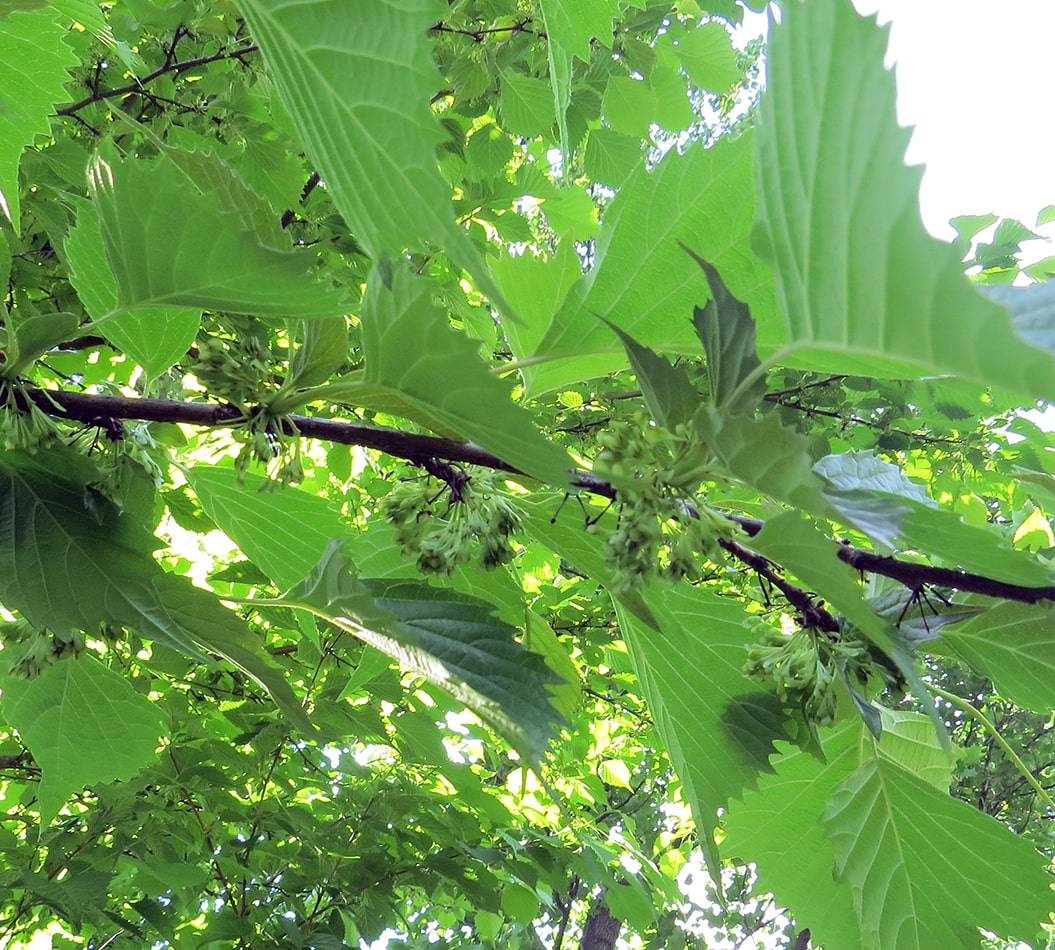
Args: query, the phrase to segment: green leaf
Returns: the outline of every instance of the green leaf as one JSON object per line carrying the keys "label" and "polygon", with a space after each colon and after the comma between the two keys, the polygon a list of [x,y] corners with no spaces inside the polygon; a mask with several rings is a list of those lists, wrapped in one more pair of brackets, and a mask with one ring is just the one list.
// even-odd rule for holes
{"label": "green leaf", "polygon": [[909,481],[896,466],[876,458],[870,453],[850,453],[822,458],[813,468],[828,484],[824,495],[842,517],[888,548],[927,552],[935,559],[965,570],[1008,582],[1024,585],[1045,586],[1052,582],[1052,572],[1045,564],[1007,545],[999,534],[985,527],[966,524],[956,512],[941,508],[917,485]]}
{"label": "green leaf", "polygon": [[301,328],[301,341],[290,363],[290,372],[283,386],[283,390],[318,386],[326,381],[348,361],[348,324],[343,318],[323,321],[304,321]]}
{"label": "green leaf", "polygon": [[769,415],[757,420],[743,414],[728,416],[709,410],[697,417],[701,432],[727,471],[732,475],[770,496],[822,517],[830,515],[833,509],[822,492],[823,483],[813,470],[808,441],[804,436],[783,426],[776,415]]}
{"label": "green leaf", "polygon": [[9,335],[1,375],[8,379],[15,379],[40,356],[58,344],[74,337],[80,324],[80,318],[70,313],[49,313],[32,316],[19,323]]}
{"label": "green leaf", "polygon": [[999,693],[1017,704],[1039,712],[1049,709],[1055,702],[1055,646],[1051,634],[1055,608],[1049,604],[1028,605],[1014,602],[1003,602],[964,623],[943,627],[941,637],[935,646],[942,652],[950,652],[993,681]]}
{"label": "green leaf", "polygon": [[759,405],[766,390],[765,379],[757,356],[755,326],[748,307],[731,294],[717,270],[709,263],[687,249],[705,273],[711,292],[711,299],[704,308],[695,308],[694,325],[707,357],[707,370],[711,385],[711,400],[717,409],[730,414],[751,413]]}
{"label": "green leaf", "polygon": [[596,316],[602,314],[644,346],[668,353],[698,355],[700,343],[691,325],[692,310],[708,298],[706,282],[698,267],[678,245],[680,240],[720,268],[734,293],[749,304],[755,317],[774,307],[772,273],[752,252],[750,238],[754,209],[752,142],[749,133],[736,139],[723,139],[708,149],[690,147],[680,154],[672,149],[652,172],[642,167],[631,176],[606,212],[596,250],[597,262],[586,279],[575,287],[533,355],[548,362],[523,369],[527,390],[533,395],[623,368],[627,362],[622,348]]}
{"label": "green leaf", "polygon": [[515,640],[516,629],[494,617],[490,605],[450,590],[438,589],[418,580],[361,581],[349,559],[342,553],[343,542],[333,542],[310,575],[287,594],[286,601],[307,608],[399,662],[404,667],[445,690],[506,739],[532,763],[540,760],[563,718],[553,707],[548,691],[563,681],[546,666],[542,657],[526,649]]}
{"label": "green leaf", "polygon": [[737,64],[729,32],[717,20],[704,23],[680,37],[673,45],[673,51],[694,84],[702,89],[722,94],[744,77]]}
{"label": "green leaf", "polygon": [[[160,708],[134,689],[128,681],[89,654],[59,660],[30,680],[10,675],[6,658],[0,666],[0,682],[3,692],[3,717],[19,732],[41,770],[39,799],[41,828],[48,825],[73,792],[98,783],[129,780],[154,759],[165,730]],[[76,722],[75,730],[65,727]]]}
{"label": "green leaf", "polygon": [[[837,878],[851,885],[864,943],[880,950],[929,950],[936,947],[972,950],[978,946],[978,927],[1008,938],[1031,940],[1054,906],[1046,862],[1025,840],[1013,834],[1005,825],[880,757],[866,761],[836,789],[822,820],[835,849]],[[1001,873],[978,873],[978,855]]]}
{"label": "green leaf", "polygon": [[205,512],[238,546],[240,550],[284,590],[302,580],[319,561],[331,541],[346,534],[347,530],[336,508],[322,497],[288,486],[277,487],[267,479],[250,473],[241,476],[232,468],[199,464],[188,470],[187,477]]}
{"label": "green leaf", "polygon": [[812,931],[812,942],[819,946],[835,948],[872,948],[862,940],[849,886],[833,878],[834,850],[821,825],[821,818],[833,789],[855,769],[866,734],[863,727],[854,721],[835,730],[822,730],[824,761],[797,748],[786,752],[772,763],[776,774],[760,776],[758,790],[745,793],[740,800],[731,802],[723,824],[726,835],[723,850],[726,856],[756,865],[759,885],[762,892],[772,892],[781,905],[789,908]]}
{"label": "green leaf", "polygon": [[370,278],[363,310],[363,344],[367,365],[367,382],[385,388],[440,421],[444,427],[476,443],[522,471],[557,487],[567,483],[571,464],[565,450],[543,438],[526,413],[510,401],[510,385],[492,375],[477,356],[477,344],[450,328],[446,315],[436,309],[431,300],[432,286],[401,268],[393,274],[392,289],[387,289],[377,273]]}
{"label": "green leaf", "polygon": [[775,695],[763,691],[742,673],[748,644],[755,639],[743,607],[705,589],[687,590],[670,588],[653,590],[646,599],[658,625],[658,633],[617,604],[620,625],[644,695],[666,749],[688,791],[696,822],[705,831],[705,849],[717,824],[717,812],[756,783],[759,772],[770,771],[769,757],[776,753],[775,741],[786,737],[784,711]]}
{"label": "green leaf", "polygon": [[933,724],[927,716],[908,710],[895,710],[879,707],[882,723],[882,736],[879,744],[885,756],[940,791],[948,793],[950,787],[955,760],[937,739]]}
{"label": "green leaf", "polygon": [[[860,375],[915,378],[948,373],[1043,399],[1052,397],[1055,359],[1023,343],[1012,331],[1006,313],[985,298],[963,277],[958,252],[927,235],[917,211],[920,170],[902,163],[910,132],[896,125],[894,75],[881,69],[888,32],[844,2],[810,3],[788,2],[780,25],[773,30],[768,52],[768,77],[759,126],[759,239],[776,266],[784,340],[768,357],[787,366]],[[764,322],[770,316],[754,310],[762,338],[770,338]]]}
{"label": "green leaf", "polygon": [[347,3],[342,0],[245,0],[239,5],[262,52],[292,120],[337,207],[357,239],[373,258],[398,258],[406,249],[427,253],[441,246],[455,263],[472,273],[485,291],[494,289],[482,260],[465,231],[455,223],[449,191],[436,164],[434,152],[444,136],[427,103],[443,83],[432,61],[428,30],[437,20],[437,10],[429,0],[380,0],[370,3]]}
{"label": "green leaf", "polygon": [[21,229],[18,172],[21,154],[26,146],[33,144],[35,136],[50,134],[50,118],[57,104],[67,99],[64,84],[70,78],[67,71],[79,61],[66,44],[66,28],[55,22],[54,10],[44,9],[31,12],[14,12],[5,19],[0,19],[0,148],[0,209],[10,220],[16,232]]}
{"label": "green leaf", "polygon": [[217,210],[218,199],[200,193],[172,163],[162,160],[154,162],[94,160],[89,176],[100,220],[104,244],[117,287],[117,312],[143,307],[174,306],[215,309],[266,317],[298,317],[307,319],[339,316],[346,311],[344,296],[309,274],[309,258],[302,254],[263,246],[254,233],[245,229],[238,215]]}
{"label": "green leaf", "polygon": [[662,426],[672,429],[679,424],[688,422],[700,407],[701,398],[689,378],[686,368],[681,365],[673,366],[663,357],[637,343],[627,334],[613,324],[608,324],[622,340],[631,364],[648,406],[655,420]]}
{"label": "green leaf", "polygon": [[551,137],[556,121],[553,90],[546,80],[510,74],[502,76],[502,89],[500,101],[500,114],[503,127],[516,136],[526,138]]}
{"label": "green leaf", "polygon": [[489,261],[492,275],[502,290],[504,296],[520,317],[520,321],[504,321],[503,328],[514,354],[521,359],[532,353],[547,331],[572,287],[582,279],[581,264],[573,241],[566,234],[560,242],[554,254],[547,258],[528,253],[517,255],[507,254]]}
{"label": "green leaf", "polygon": [[623,134],[607,128],[590,130],[583,157],[583,167],[587,176],[612,188],[619,188],[630,175],[642,162],[642,146],[640,138]]}
{"label": "green leaf", "polygon": [[884,621],[873,612],[864,599],[862,589],[855,572],[837,558],[838,547],[798,512],[786,511],[766,520],[763,530],[749,542],[751,547],[794,574],[814,592],[847,617],[880,646],[888,641]]}
{"label": "green leaf", "polygon": [[201,322],[201,310],[182,308],[139,308],[115,314],[117,306],[117,285],[106,258],[98,214],[93,203],[83,202],[78,205],[77,224],[68,234],[64,247],[71,271],[70,279],[86,311],[96,322],[107,317],[100,330],[111,342],[138,363],[150,378],[157,377],[184,357],[195,338]]}
{"label": "green leaf", "polygon": [[101,623],[132,628],[145,638],[153,639],[199,660],[211,653],[224,657],[266,689],[285,714],[308,733],[312,727],[281,671],[272,665],[258,642],[239,617],[185,578],[164,572],[150,555],[158,542],[89,485],[99,477],[91,463],[71,450],[40,450],[34,455],[12,451],[0,453],[0,597],[6,605],[21,612],[34,625],[59,631],[95,631]]}
{"label": "green leaf", "polygon": [[657,98],[655,92],[647,81],[632,78],[628,76],[613,76],[608,81],[602,101],[602,112],[609,127],[617,132],[641,138],[647,138],[650,126],[657,108]]}

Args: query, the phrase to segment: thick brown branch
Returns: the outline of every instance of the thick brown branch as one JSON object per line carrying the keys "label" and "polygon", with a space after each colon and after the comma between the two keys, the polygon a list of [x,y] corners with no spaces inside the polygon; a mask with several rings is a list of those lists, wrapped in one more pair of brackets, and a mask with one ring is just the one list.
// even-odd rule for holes
{"label": "thick brown branch", "polygon": [[[282,421],[286,434],[369,448],[418,464],[434,459],[477,465],[522,476],[523,472],[475,444],[387,428],[306,416],[287,416]],[[43,390],[22,390],[44,413],[94,426],[111,419],[131,419],[188,424],[205,427],[230,427],[245,421],[245,414],[235,406]],[[1013,584],[966,572],[903,561],[839,543],[838,558],[859,571],[886,576],[914,590],[930,585],[1031,604],[1055,599],[1055,586],[1033,587]],[[810,596],[779,576],[766,559],[736,542],[726,542],[722,547],[772,582],[807,619],[823,629],[830,629],[828,612],[814,604]],[[570,485],[611,499],[616,496],[614,486],[590,472],[569,469]],[[750,537],[759,534],[765,523],[757,519],[729,515]]]}

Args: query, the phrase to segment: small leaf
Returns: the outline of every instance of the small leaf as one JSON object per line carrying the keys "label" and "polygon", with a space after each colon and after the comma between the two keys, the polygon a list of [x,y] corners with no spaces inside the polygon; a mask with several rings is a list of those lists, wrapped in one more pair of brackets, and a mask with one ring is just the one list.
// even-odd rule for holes
{"label": "small leaf", "polygon": [[672,366],[669,361],[648,348],[636,343],[631,336],[610,322],[605,320],[622,341],[649,408],[656,422],[661,426],[672,429],[680,423],[687,423],[699,408],[702,399],[689,379],[686,368],[682,365]]}
{"label": "small leaf", "polygon": [[[765,378],[757,355],[755,327],[749,308],[729,291],[717,270],[708,262],[686,247],[686,251],[695,259],[705,273],[711,292],[711,299],[704,308],[694,308],[694,326],[706,353],[708,374],[711,384],[711,400],[717,409],[731,414],[752,413],[760,403],[766,389]],[[747,389],[743,388],[744,381],[749,382]]]}
{"label": "small leaf", "polygon": [[723,93],[744,77],[737,64],[729,32],[718,21],[709,21],[702,24],[679,38],[673,49],[682,65],[695,85],[702,89],[717,93]]}
{"label": "small leaf", "polygon": [[[64,658],[47,667],[41,674],[27,680],[9,674],[6,654],[0,669],[4,719],[19,732],[41,770],[40,797],[41,827],[47,827],[72,793],[97,783],[129,780],[154,759],[165,730],[159,708],[134,689],[128,681],[87,653],[77,658]],[[75,722],[76,729],[64,727]]]}

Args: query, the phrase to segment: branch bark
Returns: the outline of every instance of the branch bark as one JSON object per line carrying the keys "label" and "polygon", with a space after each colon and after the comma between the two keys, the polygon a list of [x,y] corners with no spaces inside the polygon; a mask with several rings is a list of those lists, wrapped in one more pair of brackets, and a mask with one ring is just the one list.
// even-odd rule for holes
{"label": "branch bark", "polygon": [[[286,434],[369,448],[421,465],[432,459],[475,465],[526,477],[523,472],[475,444],[383,427],[293,414],[276,421]],[[209,428],[233,427],[246,420],[244,412],[233,405],[183,402],[151,398],[137,398],[26,388],[20,392],[48,415],[88,425],[99,425],[114,419],[180,423]],[[1014,584],[958,570],[905,561],[857,548],[845,542],[838,542],[837,557],[858,571],[886,576],[915,591],[932,585],[1030,604],[1055,599],[1055,585],[1035,587]],[[729,553],[770,580],[806,617],[825,630],[836,621],[804,592],[775,574],[769,561],[736,541],[722,545]],[[617,496],[614,486],[590,472],[571,469],[571,486],[609,498]],[[749,537],[757,535],[765,525],[762,520],[730,515]]]}

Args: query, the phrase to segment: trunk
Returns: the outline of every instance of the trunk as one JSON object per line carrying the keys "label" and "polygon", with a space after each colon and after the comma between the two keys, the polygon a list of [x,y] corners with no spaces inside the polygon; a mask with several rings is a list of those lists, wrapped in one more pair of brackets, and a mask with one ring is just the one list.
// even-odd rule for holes
{"label": "trunk", "polygon": [[602,895],[596,901],[587,919],[583,934],[580,950],[613,950],[621,928],[621,922],[612,916]]}

